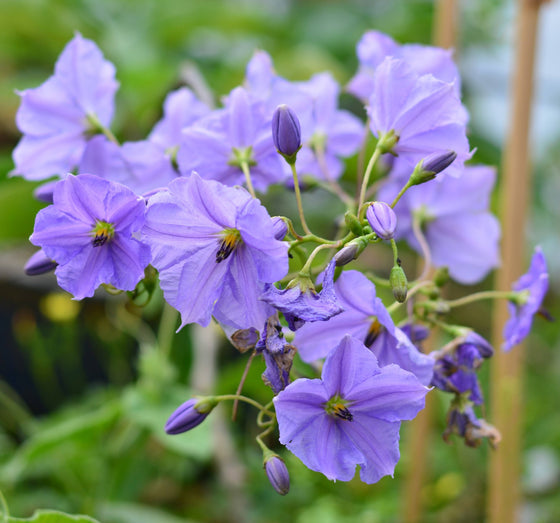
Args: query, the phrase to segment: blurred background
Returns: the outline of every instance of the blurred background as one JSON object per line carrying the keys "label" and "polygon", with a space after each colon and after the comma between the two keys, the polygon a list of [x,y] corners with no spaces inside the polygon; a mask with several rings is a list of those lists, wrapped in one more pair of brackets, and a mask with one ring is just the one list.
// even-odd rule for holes
{"label": "blurred background", "polygon": [[[284,455],[293,480],[290,494],[280,498],[267,482],[255,439],[254,411],[241,408],[236,423],[228,423],[229,409],[182,437],[166,437],[162,428],[168,416],[194,389],[230,393],[236,390],[245,362],[219,335],[191,327],[169,337],[176,319],[157,295],[146,309],[102,293],[90,300],[75,302],[56,287],[55,276],[25,277],[22,266],[35,249],[27,242],[40,204],[32,198],[33,183],[7,176],[13,165],[10,155],[20,136],[13,120],[20,101],[14,91],[38,86],[52,73],[57,56],[76,31],[95,41],[116,68],[120,86],[113,129],[120,139],[143,139],[160,116],[164,95],[189,79],[209,86],[216,101],[242,81],[246,64],[257,47],[271,53],[278,74],[292,80],[304,80],[327,69],[344,85],[357,70],[356,43],[368,28],[384,31],[400,42],[431,43],[434,2],[419,0],[300,0],[0,0],[0,418],[0,487],[14,516],[27,517],[38,507],[88,514],[104,523],[156,523],[253,521],[258,522],[399,522],[410,456],[405,452],[412,434],[403,426],[400,462],[394,476],[369,487],[359,481],[333,483],[307,469],[287,451]],[[465,103],[471,112],[470,139],[478,162],[498,165],[508,124],[508,83],[510,79],[515,16],[513,0],[471,0],[462,3],[456,59],[462,72]],[[557,323],[537,322],[526,353],[523,471],[523,522],[560,522],[560,411],[555,403],[560,391],[560,342]],[[540,243],[551,266],[551,288],[545,304],[555,318],[560,317],[557,300],[560,263],[558,234],[560,183],[560,68],[558,64],[560,5],[554,1],[543,9],[539,37],[532,136],[533,203],[527,229],[528,253]],[[426,453],[430,471],[421,493],[425,522],[483,521],[488,448],[469,449],[459,440],[448,446],[441,439],[449,397],[440,394]],[[461,310],[463,321],[489,337],[490,306],[486,304]],[[244,391],[267,403],[269,396],[260,379],[262,363],[253,364]],[[361,114],[353,99],[343,95],[342,105]],[[319,205],[310,221],[322,222]],[[491,277],[477,287],[491,287]],[[482,376],[488,392],[487,368]]]}

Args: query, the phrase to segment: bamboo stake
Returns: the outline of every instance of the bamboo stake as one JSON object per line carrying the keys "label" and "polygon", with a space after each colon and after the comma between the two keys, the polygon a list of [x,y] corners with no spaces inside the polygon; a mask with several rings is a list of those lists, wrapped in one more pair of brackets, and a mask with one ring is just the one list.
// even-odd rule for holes
{"label": "bamboo stake", "polygon": [[457,0],[436,0],[433,29],[432,34],[432,39],[435,45],[446,48],[452,48],[456,47],[457,41],[457,35],[459,8]]}
{"label": "bamboo stake", "polygon": [[[502,254],[503,264],[497,274],[495,287],[499,290],[508,290],[513,282],[525,271],[525,243],[519,234],[524,231],[528,204],[530,200],[529,134],[533,88],[533,72],[539,10],[543,0],[518,0],[517,25],[517,44],[512,94],[510,131],[503,154],[503,174],[501,192],[501,209],[503,229]],[[487,508],[489,523],[507,523],[517,521],[519,516],[521,443],[522,383],[523,346],[517,346],[509,354],[497,349],[492,366],[491,375],[493,386],[491,391],[492,421],[504,436],[499,447],[490,457]],[[503,327],[508,317],[507,304],[501,300],[495,302],[493,320],[493,343],[497,348],[503,343],[502,334]]]}
{"label": "bamboo stake", "polygon": [[[428,469],[427,465],[433,422],[433,415],[436,404],[436,397],[432,394],[428,394],[425,408],[411,423],[409,429],[409,440],[407,444],[407,454],[409,461],[406,479],[404,485],[403,522],[408,523],[418,523],[422,518],[423,501],[421,494],[428,475]],[[437,0],[435,7],[433,33],[434,44],[446,48],[456,48],[457,40],[458,4],[457,0]],[[424,344],[428,352],[434,348],[437,334],[431,336]]]}

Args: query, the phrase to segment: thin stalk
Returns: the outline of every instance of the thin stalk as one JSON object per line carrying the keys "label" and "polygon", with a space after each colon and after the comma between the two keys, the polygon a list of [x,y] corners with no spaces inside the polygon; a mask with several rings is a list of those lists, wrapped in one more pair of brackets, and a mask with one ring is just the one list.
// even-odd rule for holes
{"label": "thin stalk", "polygon": [[358,203],[359,217],[361,220],[363,217],[363,212],[362,208],[365,200],[365,196],[369,181],[373,168],[381,155],[381,149],[378,147],[376,147],[368,163],[361,186],[359,199]]}
{"label": "thin stalk", "polygon": [[480,300],[489,299],[506,299],[512,301],[516,301],[519,297],[521,293],[513,291],[495,291],[492,290],[488,291],[483,291],[459,298],[455,300],[451,300],[446,302],[447,305],[452,308],[463,306]]}
{"label": "thin stalk", "polygon": [[[250,356],[247,362],[242,376],[240,382],[236,391],[236,395],[240,396],[251,365],[254,358],[256,354],[256,351],[253,351]],[[232,412],[232,421],[235,421],[236,419],[237,412],[239,400],[237,398],[234,402]]]}
{"label": "thin stalk", "polygon": [[312,263],[315,257],[319,251],[328,248],[334,248],[339,245],[327,244],[323,244],[315,248],[310,255],[307,261],[300,271],[300,274],[305,275],[309,275]]}
{"label": "thin stalk", "polygon": [[426,279],[431,267],[431,252],[429,246],[423,233],[421,229],[420,223],[419,219],[415,216],[413,216],[412,224],[413,232],[421,248],[423,259],[424,257],[424,264],[422,272],[417,279],[420,281]]}
{"label": "thin stalk", "polygon": [[164,302],[163,309],[157,334],[158,346],[161,352],[167,356],[170,354],[172,346],[175,329],[177,323],[178,311],[172,307],[166,302]]}
{"label": "thin stalk", "polygon": [[109,128],[108,128],[101,123],[95,114],[91,113],[86,115],[87,120],[91,125],[94,131],[97,131],[104,135],[108,140],[119,146],[121,145],[118,140]]}
{"label": "thin stalk", "polygon": [[300,220],[303,228],[306,235],[313,235],[309,228],[306,222],[304,214],[298,177],[295,165],[295,163],[291,163],[290,165],[292,172],[294,184],[294,188],[298,210]]}
{"label": "thin stalk", "polygon": [[259,410],[264,412],[268,416],[273,417],[275,414],[267,410],[266,407],[251,398],[242,395],[232,394],[224,395],[214,396],[215,399],[219,401],[236,400],[242,401],[249,404],[253,406]]}
{"label": "thin stalk", "polygon": [[326,162],[325,155],[324,146],[320,145],[315,148],[317,160],[320,168],[328,184],[328,190],[339,197],[348,209],[352,209],[354,204],[354,200],[331,175]]}
{"label": "thin stalk", "polygon": [[407,181],[407,182],[399,192],[396,196],[391,204],[391,208],[394,208],[400,199],[404,194],[411,186],[409,181]]}
{"label": "thin stalk", "polygon": [[253,198],[256,198],[256,194],[253,186],[250,171],[250,169],[247,161],[241,161],[240,164],[239,164],[244,174],[247,187],[249,192]]}

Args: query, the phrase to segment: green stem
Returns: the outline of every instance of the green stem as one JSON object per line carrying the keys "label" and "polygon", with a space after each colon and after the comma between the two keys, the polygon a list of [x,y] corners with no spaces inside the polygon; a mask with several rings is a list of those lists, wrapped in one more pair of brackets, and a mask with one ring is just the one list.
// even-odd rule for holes
{"label": "green stem", "polygon": [[157,335],[158,345],[161,352],[167,356],[170,354],[172,346],[175,329],[177,323],[178,311],[165,302],[164,304]]}
{"label": "green stem", "polygon": [[244,174],[247,187],[249,192],[253,198],[256,198],[256,195],[252,182],[249,165],[247,161],[241,161],[240,164],[239,164]]}
{"label": "green stem", "polygon": [[303,275],[309,276],[312,263],[315,257],[320,250],[328,248],[334,248],[340,246],[335,244],[322,244],[315,248],[310,255],[307,261],[300,271],[300,274]]}
{"label": "green stem", "polygon": [[0,492],[0,508],[2,511],[2,523],[8,523],[9,519],[9,512],[7,503],[1,491]]}
{"label": "green stem", "polygon": [[89,112],[86,117],[91,126],[93,130],[104,135],[108,140],[119,146],[121,145],[110,129],[104,126],[99,120],[95,114]]}
{"label": "green stem", "polygon": [[219,401],[235,400],[242,401],[251,405],[258,409],[258,410],[263,412],[268,416],[273,417],[275,414],[267,410],[266,407],[251,398],[242,395],[232,394],[227,395],[223,395],[215,396],[213,398]]}
{"label": "green stem", "polygon": [[363,211],[362,207],[365,200],[365,196],[369,181],[373,168],[381,155],[382,151],[380,147],[376,147],[368,163],[361,186],[359,199],[358,203],[359,219],[363,219]]}
{"label": "green stem", "polygon": [[405,184],[405,185],[399,192],[391,204],[391,208],[394,208],[397,203],[407,190],[411,187],[410,180]]}
{"label": "green stem", "polygon": [[511,301],[517,302],[523,293],[512,291],[497,291],[493,290],[491,291],[483,291],[476,293],[454,300],[446,301],[447,305],[451,308],[459,307],[465,305],[481,300],[488,299],[507,299]]}
{"label": "green stem", "polygon": [[321,184],[325,189],[339,197],[342,202],[346,205],[347,209],[352,209],[354,204],[353,198],[345,192],[341,185],[334,179],[332,177],[328,169],[325,157],[324,145],[319,145],[315,147],[315,151],[319,166],[328,184]]}
{"label": "green stem", "polygon": [[292,172],[294,183],[294,187],[297,204],[298,210],[299,215],[302,226],[306,235],[312,235],[312,234],[305,220],[302,201],[301,196],[298,177],[295,165],[295,163],[291,163],[290,165]]}
{"label": "green stem", "polygon": [[394,239],[391,239],[390,241],[393,253],[394,263],[394,265],[399,265],[398,249],[396,243]]}

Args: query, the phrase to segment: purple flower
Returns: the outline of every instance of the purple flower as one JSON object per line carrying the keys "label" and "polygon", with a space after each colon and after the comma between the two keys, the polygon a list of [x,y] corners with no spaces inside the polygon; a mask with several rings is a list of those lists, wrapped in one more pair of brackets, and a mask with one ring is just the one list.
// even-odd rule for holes
{"label": "purple flower", "polygon": [[304,361],[311,362],[324,357],[348,334],[361,341],[375,354],[381,366],[396,364],[415,375],[425,385],[429,384],[432,377],[434,361],[430,356],[421,353],[401,330],[395,326],[391,317],[380,298],[376,297],[375,285],[362,274],[357,271],[344,271],[335,283],[336,295],[344,311],[328,320],[306,324],[297,331],[293,343]]}
{"label": "purple flower", "polygon": [[108,140],[103,136],[98,136],[93,138],[88,142],[77,172],[94,172],[103,178],[123,184],[139,195],[144,195],[156,189],[165,187],[179,175],[173,168],[170,160],[161,147],[150,141],[126,142],[120,146]]}
{"label": "purple flower", "polygon": [[54,190],[54,203],[39,212],[36,218],[34,231],[30,238],[31,243],[41,246],[46,256],[59,264],[55,272],[59,285],[79,299],[92,296],[99,284],[109,284],[121,290],[133,290],[138,282],[144,277],[144,270],[150,261],[150,248],[136,239],[144,223],[145,202],[126,187],[89,174],[78,176],[69,176],[57,184]]}
{"label": "purple flower", "polygon": [[367,208],[366,217],[373,231],[381,238],[385,240],[389,240],[393,238],[394,233],[397,226],[397,218],[395,213],[391,207],[385,202],[375,201]]}
{"label": "purple flower", "polygon": [[433,153],[453,151],[457,153],[457,159],[445,170],[445,174],[456,177],[462,173],[464,162],[472,156],[466,135],[464,111],[453,85],[438,80],[429,74],[421,76],[414,72],[407,63],[401,60],[387,58],[376,70],[373,90],[369,105],[370,126],[374,135],[380,138],[394,134],[396,142],[390,150],[409,166],[411,171],[417,163]]}
{"label": "purple flower", "polygon": [[114,107],[114,95],[118,87],[115,77],[115,68],[111,63],[105,60],[101,52],[93,42],[83,38],[78,32],[64,49],[57,61],[54,75],[39,87],[26,90],[20,93],[22,100],[16,116],[17,126],[24,135],[13,153],[15,168],[13,174],[21,175],[30,180],[41,180],[54,175],[63,175],[72,170],[79,162],[88,139],[88,133],[95,130],[94,120],[107,127],[112,119]]}
{"label": "purple flower", "polygon": [[[495,182],[495,170],[485,166],[470,166],[465,168],[462,176],[457,179],[447,177],[435,182],[431,182],[410,188],[395,207],[399,225],[396,236],[400,238],[404,236],[410,245],[417,251],[421,250],[412,228],[412,220],[415,215],[419,221],[431,252],[432,262],[436,267],[447,266],[452,279],[464,284],[473,284],[481,280],[493,268],[499,265],[499,246],[500,230],[499,221],[488,211],[490,194]],[[401,183],[395,182],[384,187],[379,194],[380,199],[391,201],[401,187]]]}
{"label": "purple flower", "polygon": [[338,179],[344,171],[344,163],[339,159],[351,156],[359,150],[364,138],[364,126],[358,118],[347,111],[339,109],[338,102],[340,89],[338,84],[329,73],[321,73],[314,76],[307,82],[300,83],[299,86],[304,93],[308,94],[311,100],[311,113],[298,114],[301,121],[304,146],[298,154],[296,166],[299,173],[311,175],[321,180],[330,179]]}
{"label": "purple flower", "polygon": [[317,293],[311,280],[307,277],[301,276],[291,281],[285,289],[281,290],[272,285],[267,285],[261,299],[283,313],[291,330],[295,331],[305,322],[313,322],[322,321],[341,313],[343,309],[337,299],[333,281],[335,268],[335,261],[333,258],[324,272],[323,279],[323,289]]}
{"label": "purple flower", "polygon": [[162,119],[156,123],[148,138],[148,140],[160,146],[162,149],[167,150],[178,147],[182,139],[182,130],[192,125],[203,117],[210,113],[209,107],[198,99],[190,89],[183,87],[168,94],[164,102],[164,114]]}
{"label": "purple flower", "polygon": [[299,379],[293,382],[274,399],[280,434],[280,441],[310,469],[324,474],[328,479],[348,481],[354,477],[356,465],[360,465],[360,478],[366,483],[374,483],[387,474],[392,475],[399,458],[398,440],[401,420],[413,419],[423,407],[427,389],[411,374],[394,365],[380,367],[374,355],[360,342],[347,335],[330,353],[323,368],[321,379]]}
{"label": "purple flower", "polygon": [[264,359],[266,364],[266,369],[262,376],[263,380],[276,394],[285,388],[289,382],[289,376],[295,354],[295,348],[287,343],[284,337],[281,326],[278,320],[278,315],[274,314],[267,320],[262,334],[255,347],[256,351],[262,353]]}
{"label": "purple flower", "polygon": [[165,428],[166,433],[172,435],[183,433],[194,428],[203,422],[217,404],[214,399],[202,397],[200,398],[196,397],[190,399],[184,403],[173,412],[166,423]]}
{"label": "purple flower", "polygon": [[244,183],[245,178],[241,166],[244,161],[249,166],[252,180],[255,189],[263,191],[271,184],[284,181],[288,175],[284,170],[283,160],[276,151],[272,138],[271,127],[271,116],[264,117],[260,104],[252,100],[244,88],[238,87],[230,94],[225,109],[213,113],[184,130],[181,144],[176,158],[182,175],[188,176],[193,170],[198,172],[203,178],[216,180],[231,186]]}
{"label": "purple flower", "polygon": [[452,58],[452,51],[435,47],[413,44],[400,45],[387,35],[373,30],[365,33],[358,43],[356,49],[360,65],[357,74],[352,78],[347,87],[348,91],[365,102],[368,100],[374,88],[374,76],[376,68],[389,56],[404,60],[418,75],[431,74],[437,79],[454,85],[456,92],[460,93],[460,77],[456,66]]}
{"label": "purple flower", "polygon": [[510,317],[504,328],[503,335],[505,340],[502,346],[503,350],[508,351],[514,346],[521,342],[529,333],[532,325],[533,317],[539,310],[548,289],[549,277],[545,258],[540,247],[536,247],[528,272],[522,276],[513,284],[513,291],[524,292],[524,295],[516,302],[510,301],[508,305]]}
{"label": "purple flower", "polygon": [[160,282],[166,301],[181,312],[182,326],[193,321],[207,326],[213,314],[218,321],[237,329],[253,327],[260,329],[273,310],[258,300],[265,282],[274,282],[282,278],[288,271],[287,245],[275,239],[272,220],[262,205],[241,187],[231,188],[214,181],[204,180],[194,172],[187,178],[179,178],[170,183],[168,190],[150,197],[143,237],[152,248],[153,264],[159,271]]}

